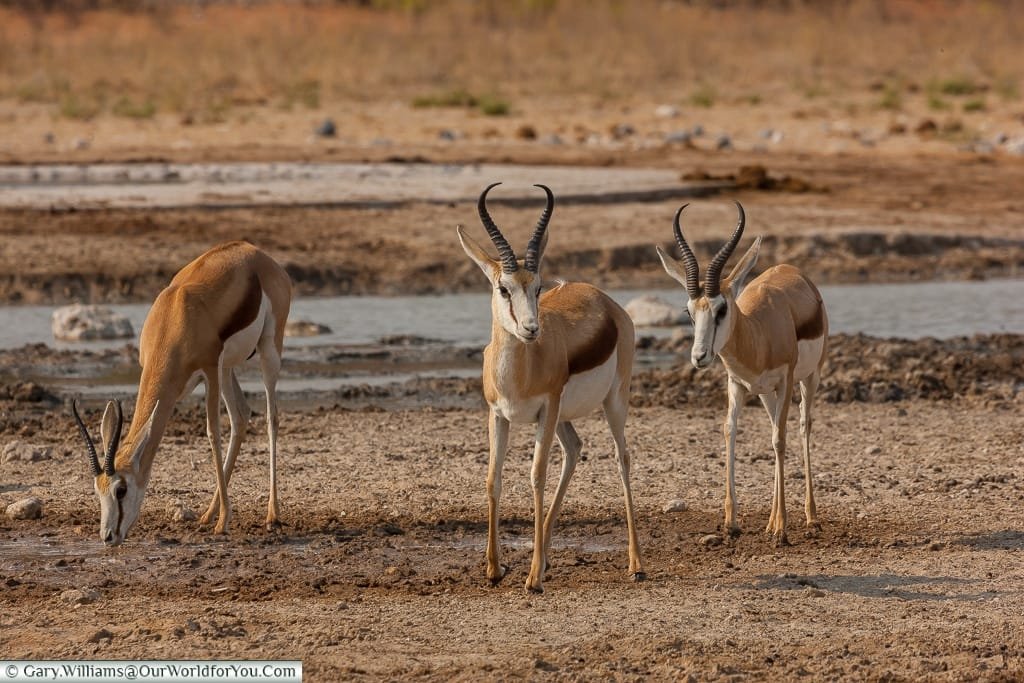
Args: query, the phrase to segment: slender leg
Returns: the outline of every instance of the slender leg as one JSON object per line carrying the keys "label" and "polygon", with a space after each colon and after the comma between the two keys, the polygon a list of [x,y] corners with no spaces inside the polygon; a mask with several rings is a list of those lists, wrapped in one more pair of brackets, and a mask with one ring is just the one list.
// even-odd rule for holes
{"label": "slender leg", "polygon": [[538,423],[531,478],[534,500],[535,531],[533,559],[525,587],[528,592],[543,593],[542,581],[546,565],[545,550],[546,544],[544,534],[544,492],[549,455],[558,422],[560,403],[560,395],[553,395],[549,397],[547,406],[542,412]]}
{"label": "slender leg", "polygon": [[642,564],[636,530],[635,511],[630,482],[630,458],[627,448],[624,431],[628,408],[628,385],[625,391],[613,391],[604,401],[604,413],[614,440],[616,456],[624,493],[626,512],[628,539],[629,571],[635,581],[643,581],[646,577]]}
{"label": "slender leg", "polygon": [[278,347],[274,338],[270,336],[264,336],[261,342],[260,351],[261,370],[266,392],[267,409],[266,415],[269,445],[270,463],[270,487],[266,525],[267,531],[271,530],[280,524],[280,507],[278,501],[277,472],[277,441],[279,422],[277,406],[276,387],[281,367],[281,351]]}
{"label": "slender leg", "polygon": [[[230,424],[230,433],[228,450],[225,465],[225,482],[229,485],[237,455],[244,440],[247,425],[251,415],[251,410],[246,400],[233,370],[229,368],[222,368],[221,375],[222,397],[227,408]],[[215,491],[207,510],[200,519],[201,524],[208,524],[218,509],[219,505],[219,493]]]}
{"label": "slender leg", "polygon": [[227,485],[221,451],[221,440],[219,418],[220,395],[219,368],[204,369],[206,388],[207,431],[214,457],[214,462],[217,479],[217,489],[220,500],[220,509],[218,519],[214,529],[215,533],[221,534],[226,532],[231,515],[230,503],[227,496]]}
{"label": "slender leg", "polygon": [[793,383],[791,371],[783,381],[774,404],[774,411],[769,411],[772,423],[773,433],[773,446],[775,453],[775,483],[773,495],[772,511],[766,531],[772,535],[777,545],[788,545],[786,529],[785,484],[784,463],[786,444],[786,424],[788,416],[789,407],[792,401]]}
{"label": "slender leg", "polygon": [[727,417],[723,427],[726,444],[726,489],[724,505],[724,530],[731,536],[738,536],[740,532],[736,512],[736,502],[734,472],[735,438],[739,415],[746,398],[747,392],[741,384],[730,379],[728,385],[728,408]]}
{"label": "slender leg", "polygon": [[[545,553],[545,558],[549,558],[553,531],[558,519],[568,485],[577,464],[582,444],[575,429],[571,423],[567,421],[558,424],[556,428],[556,436],[561,446],[563,454],[563,460],[561,473],[557,489],[544,523]],[[545,570],[550,565],[546,563]]]}
{"label": "slender leg", "polygon": [[[774,426],[777,413],[779,399],[777,390],[769,393],[758,395],[766,410],[770,423],[773,427],[773,440],[774,438],[775,430]],[[778,508],[777,487],[778,489],[777,468],[773,468],[773,481],[772,496],[770,512],[766,533],[770,534],[777,524]]]}
{"label": "slender leg", "polygon": [[500,551],[498,540],[499,506],[502,484],[501,478],[503,462],[508,448],[509,428],[509,421],[498,415],[492,407],[489,414],[488,423],[490,454],[486,486],[488,498],[488,536],[486,552],[487,577],[492,584],[497,584],[505,575],[507,568],[500,564]]}
{"label": "slender leg", "polygon": [[812,375],[800,382],[801,401],[800,410],[800,429],[804,463],[805,485],[805,510],[806,526],[815,530],[820,530],[821,526],[817,518],[813,489],[810,453],[812,418],[811,413],[813,402],[820,378],[819,372],[815,371]]}

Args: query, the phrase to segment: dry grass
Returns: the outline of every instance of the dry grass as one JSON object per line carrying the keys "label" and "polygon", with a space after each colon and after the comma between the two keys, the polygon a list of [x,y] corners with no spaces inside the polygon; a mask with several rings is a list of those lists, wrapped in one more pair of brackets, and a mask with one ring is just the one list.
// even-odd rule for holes
{"label": "dry grass", "polygon": [[[891,93],[903,88],[922,99],[954,98],[990,88],[1013,97],[1019,94],[1024,63],[1024,4],[985,2],[869,1],[774,8],[713,9],[700,5],[643,0],[626,2],[576,0],[390,3],[418,10],[268,3],[253,6],[213,5],[201,10],[186,6],[152,12],[87,11],[76,14],[31,15],[0,8],[0,98],[49,103],[65,117],[88,118],[106,112],[140,119],[161,112],[187,113],[205,120],[217,120],[239,105],[293,108],[397,100],[405,103],[447,92],[491,93],[514,109],[517,97],[581,98],[612,103],[637,99],[688,102],[711,107],[719,103],[759,103],[781,93],[838,100],[883,81]],[[890,94],[883,106],[899,107],[901,95]]]}

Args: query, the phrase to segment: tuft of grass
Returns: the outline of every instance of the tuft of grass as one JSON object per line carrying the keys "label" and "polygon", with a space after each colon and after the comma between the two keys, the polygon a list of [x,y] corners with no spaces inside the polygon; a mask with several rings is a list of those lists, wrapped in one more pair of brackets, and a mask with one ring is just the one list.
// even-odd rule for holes
{"label": "tuft of grass", "polygon": [[87,99],[74,92],[67,92],[60,97],[58,109],[60,115],[65,118],[76,120],[87,121],[93,119],[101,112],[103,108],[101,103],[95,100]]}
{"label": "tuft of grass", "polygon": [[704,85],[692,93],[689,99],[690,103],[694,106],[709,108],[715,105],[716,94],[714,89],[709,86]]}
{"label": "tuft of grass", "polygon": [[965,96],[975,94],[982,91],[984,88],[966,76],[958,76],[939,81],[934,84],[934,89],[939,93],[949,96]]}
{"label": "tuft of grass", "polygon": [[1014,101],[1020,99],[1019,83],[1014,77],[1006,76],[996,81],[995,88],[996,93],[1005,101]]}
{"label": "tuft of grass", "polygon": [[985,111],[987,108],[985,98],[974,98],[964,102],[962,108],[963,112],[968,113]]}
{"label": "tuft of grass", "polygon": [[284,100],[285,108],[290,108],[296,104],[299,104],[309,109],[315,109],[319,108],[321,101],[321,85],[319,81],[315,79],[305,79],[285,85]]}
{"label": "tuft of grass", "polygon": [[455,107],[476,107],[479,99],[467,91],[462,89],[454,89],[448,91],[415,97],[411,103],[414,108]]}
{"label": "tuft of grass", "polygon": [[155,115],[157,108],[155,103],[150,99],[146,99],[138,102],[125,96],[121,96],[111,107],[111,113],[117,116],[135,119],[147,119],[151,118]]}
{"label": "tuft of grass", "polygon": [[949,110],[951,107],[948,101],[947,101],[935,93],[929,93],[927,100],[928,108],[934,111],[942,111]]}
{"label": "tuft of grass", "polygon": [[762,96],[758,93],[754,93],[747,95],[744,99],[745,103],[751,106],[759,106],[762,102]]}
{"label": "tuft of grass", "polygon": [[510,106],[508,102],[494,95],[488,95],[480,98],[478,104],[479,109],[481,113],[487,116],[504,116],[510,114]]}
{"label": "tuft of grass", "polygon": [[890,84],[886,86],[882,95],[878,103],[879,108],[889,110],[896,111],[902,109],[902,96],[899,90]]}

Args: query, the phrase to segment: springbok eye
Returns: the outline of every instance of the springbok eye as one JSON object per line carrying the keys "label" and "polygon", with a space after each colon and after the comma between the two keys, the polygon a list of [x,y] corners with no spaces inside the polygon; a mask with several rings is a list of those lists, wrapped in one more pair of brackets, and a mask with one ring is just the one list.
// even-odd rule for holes
{"label": "springbok eye", "polygon": [[123,500],[127,492],[127,486],[123,483],[118,485],[115,491],[115,495],[118,501]]}
{"label": "springbok eye", "polygon": [[727,311],[727,305],[723,304],[716,312],[715,317],[716,321],[720,321],[724,318]]}
{"label": "springbok eye", "polygon": [[510,298],[510,294],[509,290],[502,285],[499,285],[498,289],[501,296],[506,299]]}

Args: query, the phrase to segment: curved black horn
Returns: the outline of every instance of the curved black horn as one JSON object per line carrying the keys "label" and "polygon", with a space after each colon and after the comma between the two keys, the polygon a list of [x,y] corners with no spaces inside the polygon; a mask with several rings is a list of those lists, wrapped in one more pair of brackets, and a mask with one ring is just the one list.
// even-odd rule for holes
{"label": "curved black horn", "polygon": [[552,191],[547,186],[540,184],[535,184],[534,186],[544,190],[547,196],[547,202],[546,207],[542,213],[534,232],[528,244],[525,257],[524,267],[533,273],[537,273],[539,269],[539,250],[541,245],[554,208],[554,197]]}
{"label": "curved black horn", "polygon": [[98,476],[102,472],[98,459],[95,446],[90,436],[87,428],[79,415],[77,408],[77,399],[72,401],[72,412],[78,426],[80,432],[86,444],[89,455],[90,463],[94,476]]}
{"label": "curved black horn", "polygon": [[720,282],[722,269],[735,249],[742,236],[745,223],[745,213],[739,202],[735,200],[739,215],[738,223],[731,238],[719,251],[709,265],[705,277],[705,288],[707,297],[712,298],[718,296],[720,292]]}
{"label": "curved black horn", "polygon": [[112,437],[105,455],[104,466],[105,473],[109,476],[113,476],[115,471],[114,466],[114,461],[119,444],[124,421],[122,409],[119,401],[114,401],[115,406],[117,421]]}
{"label": "curved black horn", "polygon": [[518,268],[514,252],[509,244],[491,218],[486,208],[486,196],[490,190],[501,183],[497,182],[488,186],[481,194],[478,201],[478,210],[482,223],[498,251],[502,264],[502,270],[507,273],[514,273]]}
{"label": "curved black horn", "polygon": [[688,204],[684,204],[676,212],[673,223],[673,228],[676,241],[681,253],[686,275],[686,290],[691,299],[696,299],[699,295],[699,269],[697,260],[694,254],[682,233],[680,225],[680,218],[681,214]]}

